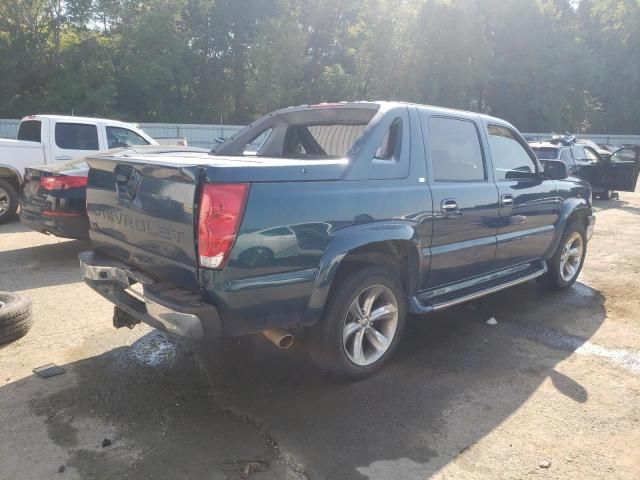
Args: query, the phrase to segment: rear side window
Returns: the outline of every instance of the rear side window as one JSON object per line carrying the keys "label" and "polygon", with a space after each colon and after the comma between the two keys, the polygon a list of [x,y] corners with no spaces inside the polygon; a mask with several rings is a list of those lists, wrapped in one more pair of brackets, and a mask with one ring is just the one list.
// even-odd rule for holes
{"label": "rear side window", "polygon": [[29,120],[21,122],[19,128],[17,136],[17,140],[29,141],[36,142],[41,142],[41,121],[37,120]]}
{"label": "rear side window", "polygon": [[431,117],[429,121],[429,137],[434,181],[485,181],[485,172],[482,151],[477,129],[474,123],[466,120],[436,117]]}
{"label": "rear side window", "polygon": [[398,157],[402,139],[402,121],[400,118],[396,118],[392,123],[386,133],[381,144],[376,151],[375,155],[375,159],[382,160],[392,160]]}
{"label": "rear side window", "polygon": [[490,125],[488,129],[489,133],[489,138],[496,178],[496,181],[529,179],[533,178],[536,172],[536,167],[534,161],[531,157],[514,132],[508,128],[500,126]]}
{"label": "rear side window", "polygon": [[108,148],[116,148],[140,145],[147,145],[150,143],[141,136],[129,129],[120,127],[111,127],[107,126],[106,129]]}
{"label": "rear side window", "polygon": [[97,127],[96,125],[73,123],[57,123],[55,127],[55,142],[58,147],[62,149],[79,150],[99,150]]}

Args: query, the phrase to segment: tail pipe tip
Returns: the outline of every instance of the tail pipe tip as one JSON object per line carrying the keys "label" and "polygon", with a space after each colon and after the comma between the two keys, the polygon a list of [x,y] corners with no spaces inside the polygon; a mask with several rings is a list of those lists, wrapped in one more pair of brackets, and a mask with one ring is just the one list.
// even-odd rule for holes
{"label": "tail pipe tip", "polygon": [[288,349],[292,347],[294,343],[294,336],[290,333],[285,330],[281,329],[270,329],[262,331],[263,335],[276,346],[281,349]]}

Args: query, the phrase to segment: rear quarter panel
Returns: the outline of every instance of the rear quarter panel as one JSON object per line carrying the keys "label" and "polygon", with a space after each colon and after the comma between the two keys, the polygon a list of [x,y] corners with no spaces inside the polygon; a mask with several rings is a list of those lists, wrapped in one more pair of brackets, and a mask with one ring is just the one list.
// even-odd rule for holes
{"label": "rear quarter panel", "polygon": [[[341,233],[351,226],[358,226],[382,229],[390,223],[406,225],[401,235],[417,241],[417,235],[405,232],[414,232],[420,218],[431,215],[429,192],[425,185],[405,179],[392,180],[311,182],[252,184],[243,222],[226,268],[221,271],[200,269],[200,284],[206,298],[223,311],[227,333],[233,335],[258,331],[272,326],[289,327],[300,323],[308,309],[311,295],[316,289],[323,265],[327,266],[325,254],[333,246],[330,255],[334,259],[357,245],[341,240]],[[377,240],[374,235],[364,234],[358,242],[365,243]]]}

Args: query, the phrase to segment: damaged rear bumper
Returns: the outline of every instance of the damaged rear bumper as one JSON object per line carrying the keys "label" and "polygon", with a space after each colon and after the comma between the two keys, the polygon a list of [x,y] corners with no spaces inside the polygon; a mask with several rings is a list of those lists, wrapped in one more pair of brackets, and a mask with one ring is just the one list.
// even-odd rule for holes
{"label": "damaged rear bumper", "polygon": [[[196,340],[219,337],[221,330],[220,319],[216,308],[204,302],[195,292],[185,291],[173,285],[154,282],[143,274],[108,256],[95,251],[86,251],[79,254],[79,258],[84,280],[90,287],[136,320],[175,335]],[[142,285],[142,292],[131,289],[136,284]]]}

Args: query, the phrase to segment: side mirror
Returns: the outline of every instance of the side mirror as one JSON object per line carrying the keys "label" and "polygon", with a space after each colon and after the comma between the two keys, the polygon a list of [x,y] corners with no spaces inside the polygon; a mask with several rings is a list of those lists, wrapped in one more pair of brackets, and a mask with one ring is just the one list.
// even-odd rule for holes
{"label": "side mirror", "polygon": [[563,161],[555,160],[548,160],[544,162],[543,177],[548,179],[555,180],[560,180],[564,179],[568,177],[568,170],[567,166]]}

